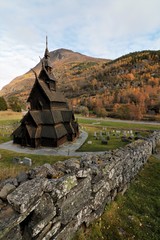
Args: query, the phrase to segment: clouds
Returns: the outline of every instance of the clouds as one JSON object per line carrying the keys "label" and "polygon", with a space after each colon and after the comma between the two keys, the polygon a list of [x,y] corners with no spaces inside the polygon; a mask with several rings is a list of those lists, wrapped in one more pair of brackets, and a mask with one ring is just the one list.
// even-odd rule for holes
{"label": "clouds", "polygon": [[27,71],[39,61],[39,55],[42,56],[45,44],[45,35],[47,34],[49,38],[49,49],[52,50],[59,48],[66,48],[93,56],[111,58],[113,59],[129,52],[147,49],[160,49],[160,13],[159,15],[160,4],[160,0],[70,0],[30,0],[26,1],[16,0],[6,0],[0,2],[0,13],[1,17],[0,28],[0,69],[1,75],[0,88],[7,83],[14,77]]}

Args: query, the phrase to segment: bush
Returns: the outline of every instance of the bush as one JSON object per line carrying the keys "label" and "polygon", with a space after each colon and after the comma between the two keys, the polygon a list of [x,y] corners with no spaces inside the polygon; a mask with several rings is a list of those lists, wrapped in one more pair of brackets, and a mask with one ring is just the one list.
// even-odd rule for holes
{"label": "bush", "polygon": [[11,109],[16,112],[21,112],[21,107],[22,105],[20,101],[16,96],[13,96],[9,98],[8,101],[9,104]]}
{"label": "bush", "polygon": [[115,104],[113,110],[113,115],[118,118],[123,119],[137,120],[141,120],[143,116],[141,111],[140,107],[134,104],[125,104],[121,105],[119,104]]}
{"label": "bush", "polygon": [[4,98],[5,97],[0,97],[0,111],[4,111],[7,110],[8,106],[7,108],[7,104]]}
{"label": "bush", "polygon": [[94,109],[94,113],[99,117],[106,117],[107,115],[106,109],[102,107],[103,108],[98,108],[98,107]]}
{"label": "bush", "polygon": [[79,113],[83,115],[84,116],[88,116],[89,115],[89,111],[88,107],[84,106],[77,106],[74,110],[75,113]]}

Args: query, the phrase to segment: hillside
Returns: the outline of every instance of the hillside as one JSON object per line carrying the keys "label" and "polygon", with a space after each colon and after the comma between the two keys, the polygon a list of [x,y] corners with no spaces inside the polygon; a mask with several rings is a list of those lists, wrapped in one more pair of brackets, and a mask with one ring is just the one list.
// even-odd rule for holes
{"label": "hillside", "polygon": [[[117,117],[127,119],[146,119],[155,120],[157,115],[160,113],[160,51],[144,51],[131,53],[114,60],[100,59],[90,57],[68,50],[61,49],[51,52],[51,60],[53,64],[53,71],[58,81],[58,86],[65,94],[67,98],[69,98],[77,113],[79,110],[78,106],[85,106],[87,110],[97,114],[99,116],[104,116]],[[31,70],[29,72],[15,79],[1,90],[0,94],[7,98],[11,95],[16,95],[24,101],[27,99],[30,90],[34,82],[34,76]],[[40,63],[33,69],[38,73],[40,68]]]}
{"label": "hillside", "polygon": [[103,64],[99,67],[98,71],[92,72],[92,79],[94,79],[94,84],[87,89],[89,91],[83,91],[84,94],[73,100],[72,103],[75,105],[79,104],[87,106],[91,110],[100,116],[105,116],[116,117],[126,119],[145,119],[156,120],[156,115],[160,114],[160,51],[142,51],[128,54],[117,59]]}
{"label": "hillside", "polygon": [[[109,60],[94,58],[69,50],[65,49],[59,49],[54,51],[50,52],[52,67],[53,65],[53,71],[58,81],[58,86],[62,91],[68,95],[75,90],[75,87],[78,86],[85,85],[90,78],[90,76],[94,68]],[[5,96],[6,99],[11,96],[16,96],[24,102],[27,100],[30,91],[35,81],[35,76],[31,70],[26,73],[13,79],[9,84],[2,88],[0,92],[0,96]],[[38,73],[40,72],[41,65],[40,61],[33,69]]]}

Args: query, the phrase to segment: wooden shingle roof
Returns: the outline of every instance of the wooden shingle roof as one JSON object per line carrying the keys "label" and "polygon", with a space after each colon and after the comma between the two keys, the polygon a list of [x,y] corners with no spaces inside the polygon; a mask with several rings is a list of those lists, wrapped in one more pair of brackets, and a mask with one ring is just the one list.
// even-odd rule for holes
{"label": "wooden shingle roof", "polygon": [[53,110],[51,111],[54,123],[59,123],[63,122],[62,114],[60,110]]}
{"label": "wooden shingle roof", "polygon": [[41,137],[46,138],[50,138],[57,139],[55,128],[52,126],[42,126]]}
{"label": "wooden shingle roof", "polygon": [[[30,110],[29,113],[33,119],[36,124],[36,125],[43,124],[47,124],[47,125],[60,123],[64,122],[64,113],[62,118],[62,111],[60,110],[40,110],[42,111],[34,110]],[[71,118],[68,118],[68,122],[69,120]]]}
{"label": "wooden shingle roof", "polygon": [[48,87],[46,83],[42,80],[38,79],[38,82],[40,86],[48,98],[51,102],[55,101],[56,102],[62,102],[64,103],[65,102],[66,104],[66,100],[62,93],[58,91],[51,91]]}
{"label": "wooden shingle roof", "polygon": [[31,138],[35,138],[36,131],[36,127],[30,126],[31,125],[26,125],[26,128],[28,133],[30,137]]}
{"label": "wooden shingle roof", "polygon": [[23,128],[21,124],[12,134],[13,135],[16,137],[22,137],[23,135],[23,133],[22,128]]}
{"label": "wooden shingle roof", "polygon": [[63,124],[59,124],[55,126],[56,135],[58,139],[68,134],[67,133],[67,132]]}

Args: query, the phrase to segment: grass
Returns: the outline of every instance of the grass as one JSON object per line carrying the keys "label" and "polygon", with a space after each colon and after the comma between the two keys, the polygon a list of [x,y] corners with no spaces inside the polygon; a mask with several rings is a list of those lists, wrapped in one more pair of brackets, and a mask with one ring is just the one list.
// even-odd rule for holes
{"label": "grass", "polygon": [[[44,163],[48,163],[53,164],[58,161],[63,161],[69,158],[70,157],[60,156],[50,156],[38,155],[22,153],[16,153],[12,151],[0,149],[0,153],[2,157],[1,156],[0,163],[0,179],[4,179],[10,177],[15,177],[19,172],[26,171],[33,167],[43,165]],[[32,163],[33,163],[31,167],[22,165],[15,164],[11,161],[14,157],[18,157],[22,159],[22,158],[27,157],[32,159]]]}
{"label": "grass", "polygon": [[104,213],[101,218],[92,223],[87,229],[80,229],[77,233],[73,239],[74,240],[133,240],[131,239],[140,240],[160,240],[160,187],[160,160],[152,156],[147,163],[144,168],[138,175],[135,181],[131,185],[124,196],[118,195],[117,199],[108,206],[106,208]]}
{"label": "grass", "polygon": [[140,129],[141,130],[152,130],[150,131],[156,130],[160,130],[160,125],[155,125],[147,124],[147,121],[145,124],[135,123],[119,122],[105,121],[105,119],[100,119],[94,120],[96,119],[91,119],[83,118],[79,117],[78,119],[78,123],[83,125],[87,125],[98,126],[96,125],[103,127],[118,129],[130,129],[135,130],[135,131]]}
{"label": "grass", "polygon": [[[127,129],[139,130],[143,131],[149,130],[153,130],[158,126],[135,124],[130,124],[119,122],[109,122],[99,119],[95,120],[91,119],[83,119],[79,118],[79,122],[85,129],[89,134],[88,138],[78,151],[84,152],[85,151],[106,151],[125,146],[128,143],[122,142],[120,137],[113,136],[113,134],[110,134],[110,139],[107,145],[103,145],[100,139],[96,140],[94,136],[94,132],[102,131],[104,127],[108,129],[106,130],[111,132],[114,129],[120,129],[118,130]],[[20,154],[5,150],[0,150],[0,154],[2,155],[2,159],[0,159],[0,179],[11,176],[15,176],[21,171],[25,171],[29,168],[22,166],[15,165],[11,162],[13,157],[22,157],[27,156],[33,160],[33,167],[37,165],[41,165],[46,162],[53,163],[56,161],[63,160],[67,158],[63,157],[51,156],[41,156],[25,154]],[[2,143],[11,140],[11,136],[10,136],[14,129],[16,129],[19,124],[20,120],[22,117],[22,113],[17,113],[10,111],[0,112],[0,143]],[[92,144],[88,144],[88,141],[92,141]],[[105,138],[107,135],[102,136]]]}
{"label": "grass", "polygon": [[0,111],[0,143],[6,142],[10,140],[11,140],[11,136],[10,136],[14,129],[16,129],[18,127],[20,120],[22,117],[22,113],[15,112],[11,111]]}
{"label": "grass", "polygon": [[[112,128],[112,125],[111,127],[104,130],[104,127],[100,126],[96,126],[87,124],[83,124],[83,129],[88,132],[88,137],[84,144],[76,151],[81,152],[89,152],[106,151],[111,150],[122,147],[123,147],[130,142],[124,142],[120,139],[123,135],[123,128],[118,128],[116,129],[121,129],[121,133],[120,134],[116,134],[115,131],[116,128]],[[139,129],[140,135],[144,137],[148,136],[149,132],[149,131],[146,130],[146,131]],[[109,134],[110,138],[107,142],[109,142],[106,144],[102,144],[102,139],[106,139],[107,137],[106,133]],[[95,131],[98,137],[98,141],[94,135]],[[136,136],[135,133],[135,131],[133,131],[134,136]],[[100,132],[102,132],[102,136],[100,136]],[[91,141],[93,143],[89,144],[91,143],[87,143]],[[128,134],[127,136],[129,137],[129,134],[127,133]],[[130,141],[131,143],[134,139],[131,141]]]}
{"label": "grass", "polygon": [[[102,144],[101,142],[101,138],[107,139],[106,138],[106,132],[102,130],[104,129],[101,127],[96,127],[89,125],[88,125],[84,127],[84,130],[88,132],[88,137],[84,144],[78,149],[78,152],[91,152],[102,151],[106,151],[114,149],[121,147],[123,147],[127,144],[126,142],[122,142],[120,136],[114,136],[111,129],[107,131],[110,135],[110,140],[108,140],[108,144]],[[94,137],[94,133],[96,133],[99,138],[98,140]],[[99,137],[99,132],[102,132],[102,138],[100,135]],[[89,144],[90,140],[92,143],[93,144]]]}
{"label": "grass", "polygon": [[0,111],[0,122],[3,122],[4,123],[9,120],[14,120],[12,121],[16,120],[20,120],[22,117],[22,112],[15,112],[11,111],[7,110],[9,111]]}

